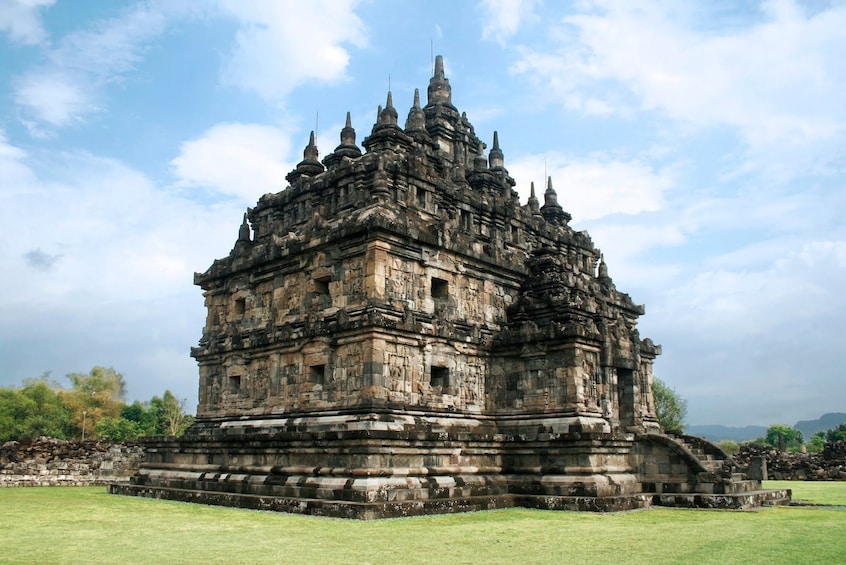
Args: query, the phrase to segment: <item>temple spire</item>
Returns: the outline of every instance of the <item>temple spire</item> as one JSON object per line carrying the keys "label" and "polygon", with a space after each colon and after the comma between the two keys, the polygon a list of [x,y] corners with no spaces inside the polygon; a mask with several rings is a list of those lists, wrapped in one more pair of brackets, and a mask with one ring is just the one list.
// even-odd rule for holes
{"label": "temple spire", "polygon": [[539,202],[535,192],[535,187],[534,182],[531,182],[530,187],[530,195],[528,201],[528,206],[530,211],[533,215],[539,213]]}
{"label": "temple spire", "polygon": [[419,132],[425,132],[425,115],[420,106],[419,89],[415,89],[414,94],[414,98],[412,107],[409,112],[404,130],[408,133]]}
{"label": "temple spire", "polygon": [[389,89],[387,96],[386,107],[380,112],[379,119],[379,125],[386,125],[397,126],[398,114],[393,104],[391,91]]}
{"label": "temple spire", "polygon": [[488,161],[484,154],[482,147],[482,144],[480,144],[476,155],[474,158],[474,171],[485,171],[488,167]]}
{"label": "temple spire", "polygon": [[247,213],[244,213],[242,223],[239,229],[238,242],[251,242],[251,231],[250,226],[248,222]]}
{"label": "temple spire", "polygon": [[324,165],[318,160],[319,153],[315,141],[315,133],[312,129],[310,133],[309,141],[303,152],[303,160],[297,165],[296,169],[287,175],[286,178],[289,182],[293,183],[300,177],[304,175],[309,176],[314,176],[322,173],[325,169]]}
{"label": "temple spire", "polygon": [[490,168],[495,170],[504,168],[504,155],[499,146],[498,132],[494,130],[493,139],[493,145],[489,153],[489,158]]}
{"label": "temple spire", "polygon": [[303,152],[304,158],[307,161],[312,159],[317,160],[318,154],[318,150],[315,141],[315,132],[312,130],[310,133],[309,142]]}
{"label": "temple spire", "polygon": [[344,128],[341,130],[340,137],[341,145],[355,145],[356,139],[356,135],[355,131],[352,127],[351,122],[351,115],[349,111],[346,114],[346,120]]}
{"label": "temple spire", "polygon": [[539,210],[546,220],[552,223],[562,224],[566,225],[570,220],[573,217],[568,213],[559,205],[556,191],[553,188],[551,176],[547,178],[547,188],[544,194],[544,206]]}
{"label": "temple spire", "polygon": [[445,78],[444,69],[443,57],[439,54],[435,59],[435,63],[434,74],[430,81],[428,88],[428,106],[437,105],[445,105],[452,106],[451,99],[451,88],[448,79]]}
{"label": "temple spire", "polygon": [[608,273],[608,269],[607,264],[604,258],[604,254],[600,254],[600,261],[598,271],[598,278],[602,281],[609,281],[610,277]]}
{"label": "temple spire", "polygon": [[557,199],[557,194],[553,187],[552,182],[551,175],[547,179],[547,187],[544,194],[545,198],[545,206],[559,206]]}
{"label": "temple spire", "polygon": [[331,154],[327,155],[323,162],[327,167],[331,167],[340,162],[343,157],[354,159],[361,156],[361,150],[356,144],[356,132],[351,123],[351,117],[350,112],[346,112],[346,118],[345,125],[340,132],[340,143]]}

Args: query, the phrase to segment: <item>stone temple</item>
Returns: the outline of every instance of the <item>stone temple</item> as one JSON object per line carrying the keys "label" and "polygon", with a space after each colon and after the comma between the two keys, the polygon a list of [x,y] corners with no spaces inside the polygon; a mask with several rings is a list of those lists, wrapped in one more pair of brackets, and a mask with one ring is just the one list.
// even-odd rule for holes
{"label": "stone temple", "polygon": [[451,89],[438,56],[423,108],[416,92],[403,128],[389,92],[369,135],[359,145],[348,115],[338,146],[321,161],[312,136],[284,191],[265,195],[246,213],[232,252],[194,279],[204,291],[208,319],[198,346],[191,351],[200,368],[199,400],[196,423],[185,436],[148,439],[145,462],[130,484],[110,487],[117,493],[328,516],[373,518],[521,506],[549,509],[612,511],[663,505],[745,508],[786,499],[788,491],[763,491],[719,447],[696,437],[663,434],[657,423],[651,389],[652,365],[661,347],[638,335],[637,321],[645,309],[616,288],[602,256],[586,232],[574,231],[549,179],[539,202],[533,187],[527,204],[521,205],[495,131],[489,153],[466,116],[453,105]]}

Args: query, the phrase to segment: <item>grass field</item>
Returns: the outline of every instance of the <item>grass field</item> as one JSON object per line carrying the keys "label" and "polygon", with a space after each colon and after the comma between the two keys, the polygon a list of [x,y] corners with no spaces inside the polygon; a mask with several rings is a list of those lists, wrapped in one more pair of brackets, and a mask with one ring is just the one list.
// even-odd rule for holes
{"label": "grass field", "polygon": [[[530,563],[846,563],[846,509],[782,507],[752,512],[658,509],[616,514],[595,514],[514,509],[476,513],[362,522],[271,513],[108,495],[103,487],[0,488],[0,563]],[[794,498],[837,505],[846,504],[846,482],[830,483],[770,482],[766,486],[794,488]]]}

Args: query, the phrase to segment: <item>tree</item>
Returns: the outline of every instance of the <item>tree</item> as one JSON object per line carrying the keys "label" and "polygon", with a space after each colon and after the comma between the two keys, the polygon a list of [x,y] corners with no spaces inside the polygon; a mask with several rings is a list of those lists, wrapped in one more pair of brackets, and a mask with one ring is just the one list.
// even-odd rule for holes
{"label": "tree", "polygon": [[133,440],[144,434],[143,430],[137,422],[121,418],[107,417],[102,418],[97,424],[95,430],[98,437],[113,442],[123,442],[129,440]]}
{"label": "tree", "polygon": [[141,435],[159,435],[162,433],[159,427],[159,421],[157,415],[148,402],[143,403],[136,400],[130,405],[125,405],[121,411],[120,418],[130,421],[135,423],[141,431]]}
{"label": "tree", "polygon": [[156,413],[159,423],[158,432],[167,435],[179,435],[184,432],[193,419],[187,416],[184,411],[186,400],[177,398],[170,390],[166,390],[163,397],[154,396],[150,403],[152,411]]}
{"label": "tree", "polygon": [[652,385],[652,390],[658,422],[665,431],[683,431],[685,425],[684,421],[687,413],[687,401],[679,396],[676,391],[668,386],[661,379],[654,377]]}
{"label": "tree", "polygon": [[46,375],[39,379],[30,379],[24,380],[24,385],[21,390],[21,394],[33,401],[33,408],[25,422],[25,429],[24,433],[26,437],[33,437],[46,436],[61,439],[66,439],[72,435],[71,412],[64,402],[60,388],[56,383],[48,381]]}
{"label": "tree", "polygon": [[72,434],[71,416],[68,408],[64,404],[61,393],[56,384],[48,381],[49,375],[45,374],[39,379],[26,379],[22,388],[0,388],[0,442],[33,438],[41,436],[47,436],[65,439]]}
{"label": "tree", "polygon": [[834,428],[830,429],[825,432],[825,440],[829,442],[840,441],[846,441],[846,421]]}
{"label": "tree", "polygon": [[826,432],[820,431],[813,435],[810,442],[809,441],[808,450],[813,453],[818,453],[822,451],[825,446],[825,442]]}
{"label": "tree", "polygon": [[65,402],[71,409],[73,425],[85,436],[90,437],[96,437],[96,424],[104,417],[118,418],[124,404],[125,386],[123,375],[110,368],[95,366],[88,375],[76,373],[67,375],[73,389],[65,394]]}
{"label": "tree", "polygon": [[734,455],[738,453],[740,448],[739,444],[737,442],[730,440],[723,440],[719,442],[719,447],[725,452],[730,455]]}
{"label": "tree", "polygon": [[764,439],[765,443],[782,451],[798,451],[803,441],[802,433],[798,430],[786,425],[771,425],[768,429]]}

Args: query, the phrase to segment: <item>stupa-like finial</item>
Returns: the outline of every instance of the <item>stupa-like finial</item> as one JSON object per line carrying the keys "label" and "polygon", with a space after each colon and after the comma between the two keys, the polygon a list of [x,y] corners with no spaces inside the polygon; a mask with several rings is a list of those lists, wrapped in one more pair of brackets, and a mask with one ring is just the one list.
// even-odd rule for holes
{"label": "stupa-like finial", "polygon": [[448,79],[445,79],[443,57],[439,54],[435,59],[435,63],[434,74],[430,81],[428,88],[428,106],[442,104],[451,106],[451,88]]}
{"label": "stupa-like finial", "polygon": [[502,169],[504,166],[504,156],[499,145],[498,132],[494,130],[493,139],[493,145],[489,153],[490,169]]}
{"label": "stupa-like finial", "polygon": [[240,242],[247,242],[251,241],[251,230],[248,221],[247,217],[247,213],[244,213],[242,223],[239,229],[238,240]]}
{"label": "stupa-like finial", "polygon": [[297,165],[296,169],[287,175],[286,179],[293,183],[297,179],[303,175],[313,176],[322,173],[325,169],[324,165],[318,160],[319,153],[315,141],[315,133],[312,129],[310,133],[309,142],[303,152],[303,160]]}
{"label": "stupa-like finial", "polygon": [[303,152],[304,160],[317,160],[318,154],[318,150],[315,141],[315,133],[313,130],[310,132],[309,143],[305,148]]}
{"label": "stupa-like finial", "polygon": [[549,176],[547,180],[547,186],[546,190],[544,194],[545,198],[545,206],[558,206],[557,194],[553,187],[552,182],[551,176]]}
{"label": "stupa-like finial", "polygon": [[351,124],[351,116],[350,112],[346,112],[346,120],[344,128],[340,131],[340,137],[341,145],[355,145],[356,141],[356,133]]}
{"label": "stupa-like finial", "polygon": [[608,268],[604,258],[604,254],[600,254],[600,262],[598,270],[598,279],[605,280],[610,279],[608,272]]}
{"label": "stupa-like finial", "polygon": [[530,195],[528,200],[528,204],[530,211],[534,214],[539,213],[540,207],[538,198],[536,197],[535,188],[534,182],[531,182],[530,187]]}
{"label": "stupa-like finial", "polygon": [[414,99],[412,107],[409,112],[404,130],[409,133],[418,132],[425,132],[425,115],[420,106],[419,93],[419,89],[415,89],[414,94]]}
{"label": "stupa-like finial", "polygon": [[539,210],[547,221],[560,224],[566,224],[572,218],[570,214],[563,210],[563,208],[559,205],[556,191],[553,188],[551,176],[547,178],[547,188],[544,194],[544,206]]}

